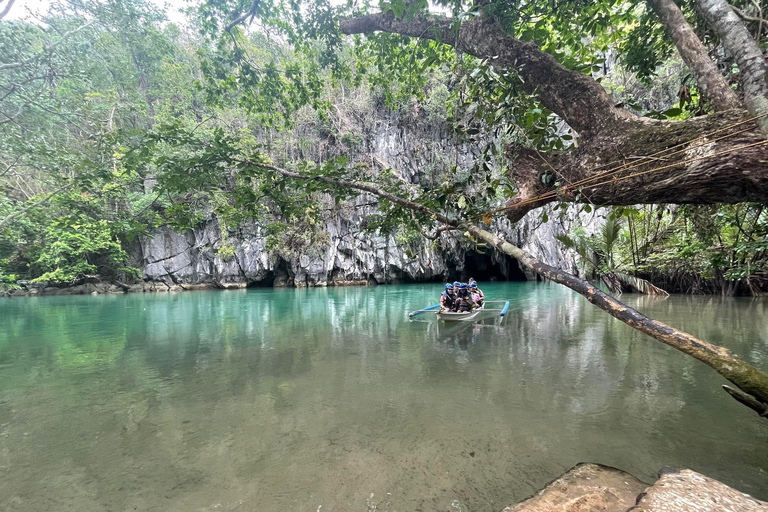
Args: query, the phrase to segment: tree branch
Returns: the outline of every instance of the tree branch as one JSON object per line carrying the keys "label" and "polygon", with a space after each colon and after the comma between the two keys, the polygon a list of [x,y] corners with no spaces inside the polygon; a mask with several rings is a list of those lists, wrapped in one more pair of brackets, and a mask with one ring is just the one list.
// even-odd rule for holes
{"label": "tree branch", "polygon": [[743,108],[735,93],[725,79],[720,73],[716,65],[709,56],[706,48],[688,23],[680,9],[673,0],[645,0],[659,18],[667,34],[673,41],[683,59],[690,69],[704,96],[712,105],[717,110],[741,109]]}
{"label": "tree branch", "polygon": [[250,17],[253,18],[257,11],[259,6],[260,0],[253,0],[253,1],[248,11],[244,13],[240,16],[235,19],[224,28],[224,32],[230,32],[232,28],[233,28],[243,22]]}
{"label": "tree branch", "polygon": [[410,210],[426,214],[444,225],[466,230],[502,252],[517,259],[523,266],[552,281],[572,289],[586,298],[589,302],[633,328],[707,364],[758,402],[768,404],[768,375],[738,357],[725,348],[710,344],[691,335],[648,317],[601,291],[587,281],[539,261],[526,252],[490,232],[463,221],[452,219],[421,204],[401,198],[383,190],[372,184],[364,184],[320,176],[309,176],[270,165],[249,160],[234,160],[239,163],[271,170],[285,177],[302,180],[314,180],[333,185],[376,195]]}
{"label": "tree branch", "polygon": [[397,19],[391,10],[385,14],[372,14],[339,21],[342,34],[364,34],[380,31],[433,40],[453,47],[478,58],[485,59],[495,67],[514,69],[524,80],[523,88],[530,94],[537,94],[543,105],[559,115],[584,138],[607,128],[615,127],[636,116],[627,111],[615,108],[613,100],[595,80],[585,74],[567,69],[552,56],[544,52],[533,43],[523,42],[508,35],[498,22],[484,14],[472,20],[461,23],[456,31],[456,21],[442,16],[433,15],[416,17],[408,21]]}
{"label": "tree branch", "polygon": [[[508,208],[520,204],[507,212],[508,218],[515,223],[529,211],[554,201],[576,201],[576,193],[581,192],[580,202],[590,202],[597,205],[672,204],[733,204],[747,201],[768,202],[768,148],[763,135],[754,121],[744,120],[740,111],[728,111],[679,121],[662,121],[646,119],[633,130],[625,133],[609,133],[567,151],[548,155],[549,162],[567,181],[577,183],[588,182],[578,190],[552,187],[541,182],[542,173],[551,171],[539,162],[531,152],[517,152],[508,176],[518,184],[518,194],[507,203]],[[652,156],[630,162],[626,156],[640,152]],[[600,173],[618,169],[626,165],[625,170],[599,179]],[[633,174],[639,175],[629,179],[617,179]]]}
{"label": "tree branch", "polygon": [[751,396],[734,389],[726,385],[722,385],[723,389],[733,398],[744,405],[756,411],[760,416],[765,418],[768,417],[768,405],[757,400],[756,400]]}
{"label": "tree branch", "polygon": [[2,228],[5,224],[18,217],[23,215],[29,211],[46,202],[50,200],[54,196],[60,192],[69,188],[73,186],[73,183],[71,183],[59,188],[55,190],[48,195],[42,199],[19,211],[9,215],[0,221],[0,228]]}
{"label": "tree branch", "polygon": [[16,0],[7,0],[7,4],[0,14],[0,20],[2,20],[7,15],[14,4]]}
{"label": "tree branch", "polygon": [[[768,68],[758,44],[752,37],[744,24],[731,7],[725,0],[695,0],[696,8],[716,33],[729,53],[734,56],[741,75],[744,92],[744,103],[752,116],[768,113],[768,83],[767,78]],[[760,119],[759,124],[764,135],[768,137],[768,117]]]}

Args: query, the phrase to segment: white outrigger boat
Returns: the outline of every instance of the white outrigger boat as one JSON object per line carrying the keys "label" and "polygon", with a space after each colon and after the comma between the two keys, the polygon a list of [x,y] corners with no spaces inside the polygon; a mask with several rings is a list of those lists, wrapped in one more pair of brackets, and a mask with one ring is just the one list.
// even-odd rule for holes
{"label": "white outrigger boat", "polygon": [[484,311],[484,305],[478,308],[471,311],[463,312],[441,311],[437,311],[436,314],[438,319],[448,322],[457,321],[471,321],[480,316]]}
{"label": "white outrigger boat", "polygon": [[[509,301],[485,301],[483,306],[474,310],[466,312],[460,312],[442,311],[439,304],[434,305],[409,313],[410,318],[426,312],[435,312],[438,319],[446,322],[461,321],[472,321],[495,316],[498,312],[498,316],[503,318],[507,312],[509,307]],[[502,308],[494,309],[485,308],[486,304],[503,304]]]}

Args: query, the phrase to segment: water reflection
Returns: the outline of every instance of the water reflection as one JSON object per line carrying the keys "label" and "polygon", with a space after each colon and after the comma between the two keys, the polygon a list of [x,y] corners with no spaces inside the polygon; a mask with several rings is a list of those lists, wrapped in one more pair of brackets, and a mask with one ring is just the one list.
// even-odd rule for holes
{"label": "water reflection", "polygon": [[[0,509],[24,510],[216,510],[362,510],[375,505],[380,510],[447,510],[456,502],[465,510],[498,510],[530,494],[576,462],[595,461],[622,467],[649,481],[663,464],[692,467],[765,499],[768,495],[765,422],[731,400],[719,389],[722,379],[709,368],[612,320],[578,296],[553,285],[492,284],[483,288],[490,297],[512,299],[505,322],[441,323],[428,314],[409,322],[404,314],[437,301],[438,286],[236,291],[91,297],[55,297],[0,301],[0,468]],[[768,309],[765,301],[680,297],[663,300],[625,295],[623,299],[657,318],[729,348],[758,366],[768,367]]]}

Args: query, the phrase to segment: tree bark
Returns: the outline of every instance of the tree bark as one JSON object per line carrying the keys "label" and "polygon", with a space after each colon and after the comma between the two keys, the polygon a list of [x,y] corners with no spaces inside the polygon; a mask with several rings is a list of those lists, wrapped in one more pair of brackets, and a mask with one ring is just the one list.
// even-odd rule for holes
{"label": "tree bark", "polygon": [[[697,9],[720,38],[727,51],[732,54],[739,68],[744,92],[744,103],[752,116],[768,113],[768,68],[757,42],[753,39],[742,21],[725,0],[694,0]],[[768,118],[761,118],[759,123],[764,135],[768,137]]]}
{"label": "tree bark", "polygon": [[372,194],[408,209],[428,215],[444,225],[466,230],[502,252],[517,259],[523,266],[552,281],[567,287],[582,295],[591,303],[631,327],[657,340],[693,357],[715,369],[718,373],[759,402],[768,404],[768,375],[738,357],[725,348],[708,343],[682,331],[648,317],[599,290],[587,281],[539,261],[528,253],[488,231],[463,221],[452,219],[421,204],[410,201],[385,191],[372,184],[358,183],[322,176],[310,176],[271,165],[248,160],[235,160],[238,164],[268,169],[288,178],[299,180],[313,180],[335,186]]}
{"label": "tree bark", "polygon": [[[661,121],[646,119],[624,132],[613,132],[590,140],[576,148],[556,154],[546,155],[547,164],[542,164],[542,158],[524,154],[510,168],[510,177],[518,183],[519,194],[508,202],[508,218],[515,222],[531,210],[554,201],[588,202],[595,205],[672,204],[733,204],[747,201],[764,202],[768,199],[768,143],[755,123],[751,121],[704,138],[700,137],[741,121],[739,110],[725,113],[694,118],[683,122]],[[543,183],[541,177],[552,168],[556,169],[562,186],[558,188]],[[626,165],[626,170],[605,177],[600,173]],[[581,190],[568,184],[591,180]],[[532,203],[526,201],[546,193],[550,195]],[[639,157],[653,154],[658,155],[644,160]]]}
{"label": "tree bark", "polygon": [[716,64],[710,59],[706,48],[693,31],[677,4],[672,0],[646,0],[648,4],[656,14],[664,27],[665,31],[675,44],[682,58],[691,71],[703,95],[716,110],[743,109],[742,105],[728,83],[718,70]]}

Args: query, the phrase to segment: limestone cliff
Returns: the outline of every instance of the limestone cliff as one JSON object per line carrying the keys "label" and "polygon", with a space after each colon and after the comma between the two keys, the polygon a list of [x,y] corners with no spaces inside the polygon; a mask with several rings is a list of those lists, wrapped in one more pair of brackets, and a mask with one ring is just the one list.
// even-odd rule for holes
{"label": "limestone cliff", "polygon": [[[376,210],[359,200],[327,216],[322,227],[327,234],[326,243],[309,251],[288,254],[267,250],[266,231],[257,225],[243,225],[222,234],[215,217],[196,230],[180,233],[167,228],[156,229],[134,248],[134,265],[142,269],[146,284],[162,283],[168,286],[205,284],[224,286],[267,285],[282,286],[315,286],[461,279],[472,275],[483,278],[524,279],[525,275],[516,262],[492,251],[484,254],[461,236],[445,235],[434,244],[428,241],[405,245],[393,236],[361,230],[364,216]],[[436,122],[423,112],[416,109],[411,112],[389,113],[350,122],[353,115],[340,115],[334,137],[318,127],[304,127],[303,135],[315,143],[300,147],[299,157],[317,160],[343,154],[353,161],[362,162],[379,169],[392,167],[407,183],[435,183],[447,168],[467,172],[480,154],[480,146],[454,141],[444,123]],[[555,235],[570,232],[578,216],[574,208],[560,214],[550,213],[547,224],[540,221],[541,212],[533,212],[514,226],[502,219],[495,221],[495,230],[543,261],[562,269],[577,273],[577,255],[557,242]],[[286,160],[298,156],[286,143],[281,146]],[[225,255],[219,250],[224,242],[235,250]]]}

